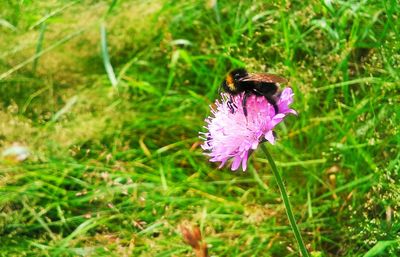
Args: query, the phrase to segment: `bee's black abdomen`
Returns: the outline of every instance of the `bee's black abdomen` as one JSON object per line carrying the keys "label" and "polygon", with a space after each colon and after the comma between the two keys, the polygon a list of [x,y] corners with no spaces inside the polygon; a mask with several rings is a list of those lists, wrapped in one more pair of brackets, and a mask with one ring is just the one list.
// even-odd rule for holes
{"label": "bee's black abdomen", "polygon": [[255,82],[254,85],[254,90],[258,93],[262,95],[272,95],[276,93],[278,89],[278,87],[276,83],[262,82]]}

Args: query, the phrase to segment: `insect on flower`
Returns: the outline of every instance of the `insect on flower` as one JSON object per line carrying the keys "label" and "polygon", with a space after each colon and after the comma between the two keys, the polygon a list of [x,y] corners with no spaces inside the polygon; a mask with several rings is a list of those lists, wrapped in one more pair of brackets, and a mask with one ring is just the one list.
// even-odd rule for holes
{"label": "insect on flower", "polygon": [[[205,120],[207,124],[205,127],[207,131],[201,134],[204,141],[202,147],[210,158],[210,162],[220,162],[220,169],[228,160],[232,159],[231,170],[237,170],[241,164],[243,171],[246,171],[248,157],[258,146],[260,142],[267,141],[274,145],[275,139],[273,129],[289,114],[298,114],[288,106],[293,102],[293,93],[291,88],[285,88],[276,99],[276,108],[264,97],[253,94],[246,96],[245,91],[234,95],[226,93],[221,93],[221,100],[216,101],[216,107],[211,109],[212,115]],[[247,112],[245,116],[245,111],[243,104],[246,104]],[[232,106],[237,107],[233,113],[231,109]],[[247,101],[243,101],[245,96]]]}
{"label": "insect on flower", "polygon": [[244,115],[247,116],[247,105],[246,103],[249,96],[254,95],[260,96],[264,96],[267,101],[274,107],[275,113],[280,112],[276,103],[277,99],[278,88],[280,84],[288,82],[287,80],[281,77],[275,75],[263,73],[248,73],[244,68],[240,68],[231,71],[227,75],[225,79],[222,84],[225,91],[231,95],[230,99],[227,103],[231,111],[234,112],[236,106],[232,100],[232,96],[237,95],[244,92],[242,99],[242,103],[243,111]]}

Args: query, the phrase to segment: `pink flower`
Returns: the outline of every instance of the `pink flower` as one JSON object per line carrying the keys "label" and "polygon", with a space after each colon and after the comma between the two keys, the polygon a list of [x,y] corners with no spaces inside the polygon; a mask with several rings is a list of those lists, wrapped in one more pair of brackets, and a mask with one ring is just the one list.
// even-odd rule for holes
{"label": "pink flower", "polygon": [[291,88],[285,88],[282,92],[277,102],[279,111],[276,115],[273,107],[264,97],[251,95],[247,100],[247,109],[248,113],[247,118],[243,112],[243,107],[242,105],[243,93],[232,97],[235,108],[233,114],[228,106],[229,94],[222,94],[222,101],[216,101],[216,109],[212,108],[213,117],[209,117],[205,120],[207,123],[206,129],[209,131],[203,133],[205,142],[201,145],[210,157],[210,162],[221,162],[220,169],[228,160],[232,159],[231,169],[234,170],[238,169],[241,163],[244,172],[247,167],[247,160],[252,151],[256,149],[259,143],[265,140],[274,145],[275,139],[273,132],[276,125],[283,121],[286,115],[290,114],[298,114],[288,106],[293,102],[293,93]]}

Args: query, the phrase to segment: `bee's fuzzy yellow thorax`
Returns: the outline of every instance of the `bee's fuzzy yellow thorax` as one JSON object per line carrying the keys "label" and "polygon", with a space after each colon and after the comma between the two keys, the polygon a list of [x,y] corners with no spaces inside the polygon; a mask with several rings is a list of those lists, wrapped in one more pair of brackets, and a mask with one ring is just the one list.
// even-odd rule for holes
{"label": "bee's fuzzy yellow thorax", "polygon": [[234,82],[232,76],[230,75],[229,74],[226,78],[226,82],[228,87],[233,91],[235,90]]}

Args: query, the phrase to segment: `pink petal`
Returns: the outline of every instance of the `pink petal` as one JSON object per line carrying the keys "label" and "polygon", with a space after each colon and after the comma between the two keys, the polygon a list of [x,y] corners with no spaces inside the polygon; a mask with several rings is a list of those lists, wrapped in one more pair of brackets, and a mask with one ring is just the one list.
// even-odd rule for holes
{"label": "pink petal", "polygon": [[273,131],[271,130],[269,131],[265,134],[265,139],[271,143],[271,144],[275,144],[275,138],[273,134]]}
{"label": "pink petal", "polygon": [[235,156],[233,161],[232,163],[231,170],[233,170],[233,171],[238,169],[239,165],[240,167],[241,160],[240,156]]}
{"label": "pink petal", "polygon": [[246,171],[247,167],[248,153],[248,151],[246,151],[243,157],[242,162],[242,167],[243,171]]}

